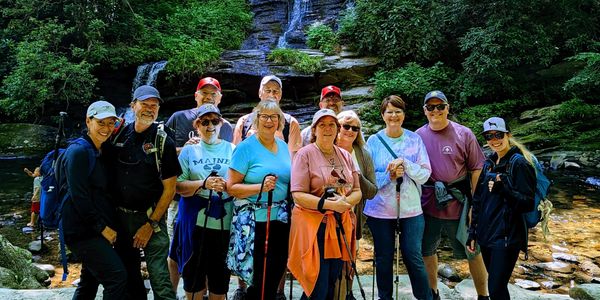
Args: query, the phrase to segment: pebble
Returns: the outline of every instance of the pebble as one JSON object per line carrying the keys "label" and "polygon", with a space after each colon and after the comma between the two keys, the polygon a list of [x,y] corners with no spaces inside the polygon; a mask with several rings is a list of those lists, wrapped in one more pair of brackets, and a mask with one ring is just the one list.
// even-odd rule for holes
{"label": "pebble", "polygon": [[28,248],[30,252],[36,253],[41,251],[42,245],[40,241],[39,240],[35,240],[35,241],[30,242]]}
{"label": "pebble", "polygon": [[564,164],[564,168],[567,169],[580,169],[581,167],[580,165],[574,162],[570,162],[566,161]]}
{"label": "pebble", "polygon": [[560,287],[560,284],[556,282],[552,281],[543,281],[542,283],[541,281],[541,286],[545,289],[554,289]]}
{"label": "pebble", "polygon": [[536,290],[540,289],[540,284],[534,281],[522,279],[515,279],[515,285],[528,290]]}
{"label": "pebble", "polygon": [[555,259],[570,262],[574,263],[578,263],[579,262],[576,256],[574,255],[563,253],[553,253],[552,256],[553,259]]}
{"label": "pebble", "polygon": [[573,270],[573,266],[570,264],[562,262],[544,262],[546,263],[541,263],[535,264],[538,266],[544,269],[561,273],[571,273]]}

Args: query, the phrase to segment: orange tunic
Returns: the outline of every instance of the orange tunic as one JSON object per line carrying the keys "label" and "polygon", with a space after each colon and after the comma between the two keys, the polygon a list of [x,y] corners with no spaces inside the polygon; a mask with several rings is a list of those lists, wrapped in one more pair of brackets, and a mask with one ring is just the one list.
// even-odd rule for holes
{"label": "orange tunic", "polygon": [[[350,259],[342,238],[342,250],[339,246],[337,233],[336,229],[337,225],[332,211],[328,211],[324,214],[314,210],[305,209],[296,204],[292,212],[292,219],[289,239],[289,255],[287,267],[290,271],[299,282],[307,295],[311,295],[317,280],[320,268],[320,257],[319,248],[317,242],[317,235],[318,229],[324,217],[326,220],[325,243],[324,247],[325,251],[324,256],[325,259],[333,259],[338,258],[349,263]],[[352,253],[353,258],[356,254],[356,238],[354,227],[356,217],[353,212],[347,211],[341,215],[344,231]]]}

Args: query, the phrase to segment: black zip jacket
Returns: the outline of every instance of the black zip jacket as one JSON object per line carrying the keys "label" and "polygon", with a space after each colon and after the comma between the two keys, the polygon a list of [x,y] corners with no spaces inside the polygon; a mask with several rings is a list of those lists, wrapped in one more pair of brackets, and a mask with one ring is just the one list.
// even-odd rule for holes
{"label": "black zip jacket", "polygon": [[[77,144],[70,144],[58,162],[60,170],[57,176],[66,177],[70,197],[65,201],[62,213],[63,230],[67,244],[93,237],[98,237],[107,225],[116,231],[116,216],[114,208],[108,195],[108,177],[103,159],[98,150],[94,149],[96,155],[94,168],[90,173],[89,152],[84,146]],[[93,146],[93,141],[85,134],[83,137]]]}
{"label": "black zip jacket", "polygon": [[[491,154],[485,162],[479,178],[473,199],[472,222],[470,230],[470,236],[474,234],[480,246],[497,249],[510,248],[517,248],[527,253],[527,230],[522,214],[534,210],[534,202],[536,183],[535,169],[523,156],[515,161],[512,174],[507,174],[510,158],[517,153],[521,153],[517,147],[512,147],[506,155],[496,165],[497,153]],[[501,181],[494,183],[494,187],[490,193],[488,186],[490,180],[495,180],[496,174],[500,174]]]}

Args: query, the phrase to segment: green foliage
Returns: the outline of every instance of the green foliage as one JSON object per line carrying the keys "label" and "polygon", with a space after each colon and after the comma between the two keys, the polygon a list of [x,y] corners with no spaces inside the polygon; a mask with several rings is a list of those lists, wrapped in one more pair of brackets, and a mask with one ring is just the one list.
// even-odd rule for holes
{"label": "green foliage", "polygon": [[351,45],[361,53],[380,56],[382,63],[386,68],[394,68],[411,61],[435,60],[440,55],[439,46],[445,43],[440,30],[442,24],[433,16],[437,6],[434,2],[426,1],[396,0],[360,0],[356,2],[355,8],[346,13],[345,17],[340,23],[340,37],[343,42]]}
{"label": "green foliage", "polygon": [[43,116],[50,108],[63,109],[70,104],[85,103],[94,97],[96,80],[95,73],[101,69],[132,66],[151,61],[168,60],[167,71],[180,77],[196,75],[205,72],[219,57],[223,50],[239,47],[251,25],[252,17],[245,0],[214,0],[198,1],[176,0],[154,1],[128,0],[96,0],[84,1],[58,0],[49,2],[40,0],[1,0],[3,17],[0,21],[0,54],[3,58],[0,64],[0,98],[3,104],[0,108],[0,117],[3,121],[22,120]]}
{"label": "green foliage", "polygon": [[565,82],[564,86],[563,86],[566,91],[580,98],[585,98],[600,103],[600,97],[597,92],[600,91],[600,53],[594,52],[586,52],[584,53],[580,53],[574,56],[568,58],[568,60],[575,61],[585,62],[586,64],[584,68],[573,76],[572,78]]}
{"label": "green foliage", "polygon": [[[524,100],[506,100],[502,102],[479,105],[462,109],[455,114],[455,119],[461,124],[470,128],[474,133],[481,132],[483,121],[491,117],[495,116],[504,118],[506,120],[511,120],[514,116],[515,112],[519,111],[523,108]],[[478,137],[483,144],[484,141],[479,135]]]}
{"label": "green foliage", "polygon": [[279,48],[271,51],[267,58],[269,60],[277,64],[291,66],[294,70],[304,74],[313,74],[319,72],[322,68],[322,62],[323,58],[319,56],[311,56],[306,53],[300,51],[296,49]]}
{"label": "green foliage", "polygon": [[557,123],[565,125],[572,124],[581,123],[585,127],[589,127],[593,124],[589,124],[588,120],[592,121],[598,124],[600,124],[598,120],[600,117],[600,105],[595,105],[586,103],[581,100],[577,99],[572,99],[561,104],[558,109],[553,116],[553,118]]}
{"label": "green foliage", "polygon": [[307,32],[307,40],[306,42],[308,47],[319,50],[327,55],[331,55],[334,54],[340,50],[340,47],[337,35],[332,29],[332,28],[324,24],[316,23],[310,26]]}

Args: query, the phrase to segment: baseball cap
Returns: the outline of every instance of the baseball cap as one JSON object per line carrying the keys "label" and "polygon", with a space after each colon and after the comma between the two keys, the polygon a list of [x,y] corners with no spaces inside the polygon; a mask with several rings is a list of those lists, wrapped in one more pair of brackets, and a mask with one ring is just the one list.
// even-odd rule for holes
{"label": "baseball cap", "polygon": [[333,85],[329,85],[329,86],[324,87],[321,92],[321,95],[320,100],[323,100],[328,94],[333,93],[337,95],[341,98],[341,89]]}
{"label": "baseball cap", "polygon": [[483,122],[483,132],[492,131],[492,130],[504,132],[506,133],[510,132],[507,127],[505,122],[503,118],[497,117],[492,117]]}
{"label": "baseball cap", "polygon": [[207,85],[210,85],[215,87],[220,93],[221,91],[221,87],[219,81],[214,78],[210,77],[205,77],[200,80],[197,86],[196,92],[202,88]]}
{"label": "baseball cap", "polygon": [[211,104],[202,104],[198,109],[196,118],[199,118],[205,115],[210,113],[214,113],[221,117],[220,111],[215,105]]}
{"label": "baseball cap", "polygon": [[336,121],[337,123],[337,116],[335,112],[333,110],[324,108],[326,109],[321,109],[314,114],[312,122],[311,127],[314,127],[318,121],[322,118],[326,116],[330,116],[334,118]]}
{"label": "baseball cap", "polygon": [[97,101],[89,105],[86,115],[88,117],[92,117],[96,119],[102,119],[110,117],[117,117],[116,111],[114,106],[110,103],[106,101]]}
{"label": "baseball cap", "polygon": [[266,84],[271,81],[274,81],[278,83],[281,89],[283,88],[281,79],[278,77],[274,75],[270,75],[263,77],[261,81],[260,86],[261,88]]}
{"label": "baseball cap", "polygon": [[427,104],[428,101],[433,98],[437,98],[441,100],[445,103],[448,104],[448,101],[444,93],[438,90],[436,90],[428,92],[424,99],[424,105]]}
{"label": "baseball cap", "polygon": [[139,87],[134,91],[132,102],[138,100],[138,101],[142,101],[146,100],[150,98],[158,98],[161,104],[163,101],[157,89],[149,85],[143,85]]}

